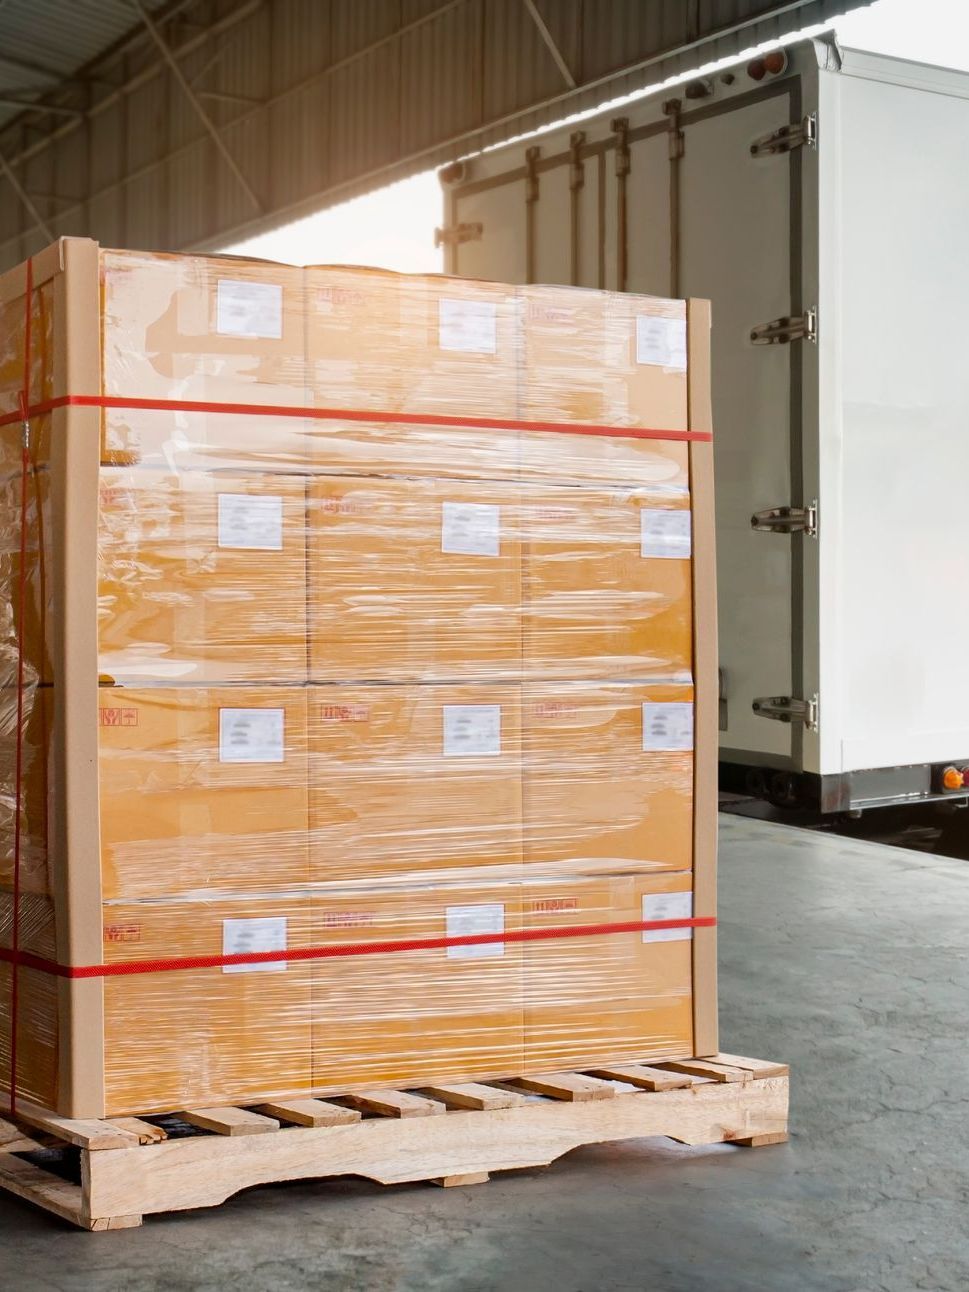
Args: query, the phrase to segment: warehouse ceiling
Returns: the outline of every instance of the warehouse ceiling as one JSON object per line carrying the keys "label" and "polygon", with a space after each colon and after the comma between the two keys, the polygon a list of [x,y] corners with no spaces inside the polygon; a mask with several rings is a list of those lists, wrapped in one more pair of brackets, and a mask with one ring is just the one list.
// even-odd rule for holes
{"label": "warehouse ceiling", "polygon": [[397,179],[761,43],[834,18],[867,0],[0,0],[0,268],[16,262],[58,235],[90,235],[109,245],[183,249],[215,246]]}
{"label": "warehouse ceiling", "polygon": [[[88,65],[112,52],[132,33],[134,14],[127,3],[108,0],[0,0],[0,123],[4,123],[21,111],[24,103],[57,102],[60,90]],[[149,11],[158,11],[164,7],[164,0],[148,0]]]}

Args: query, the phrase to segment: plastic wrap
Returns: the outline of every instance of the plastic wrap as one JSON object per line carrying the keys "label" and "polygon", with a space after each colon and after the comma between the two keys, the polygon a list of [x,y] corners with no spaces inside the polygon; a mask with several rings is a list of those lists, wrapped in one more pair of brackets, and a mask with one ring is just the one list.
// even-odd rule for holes
{"label": "plastic wrap", "polygon": [[[15,1008],[17,1093],[72,1115],[141,1113],[377,1086],[489,1077],[693,1054],[693,583],[685,304],[571,288],[522,287],[358,269],[101,251],[97,500],[79,479],[59,477],[47,400],[72,393],[59,378],[50,283],[32,289],[28,342],[24,291],[4,301],[0,363],[0,585],[0,1092],[10,1089],[11,1014]],[[86,513],[96,526],[97,576],[82,607],[92,630],[76,639],[98,708],[67,710],[56,665],[57,563]],[[97,788],[90,840],[73,821],[63,855],[51,844],[80,725],[97,723]],[[83,998],[100,1086],[71,1087],[62,1048],[76,1003],[74,977],[97,989]],[[101,957],[78,957],[67,895],[102,911]],[[23,472],[17,407],[29,371],[27,402],[38,406]]]}

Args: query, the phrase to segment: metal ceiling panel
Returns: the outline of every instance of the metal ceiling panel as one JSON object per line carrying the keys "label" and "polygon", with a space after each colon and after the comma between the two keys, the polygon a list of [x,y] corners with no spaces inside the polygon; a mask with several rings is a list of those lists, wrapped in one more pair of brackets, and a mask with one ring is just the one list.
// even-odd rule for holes
{"label": "metal ceiling panel", "polygon": [[114,244],[175,249],[213,247],[544,125],[761,43],[831,19],[869,0],[468,0],[141,0],[158,37],[149,34],[134,0],[0,0],[0,99],[33,100],[38,106],[25,111],[0,104],[0,161],[11,169],[0,181],[0,267],[18,261],[56,234],[86,234]]}
{"label": "metal ceiling panel", "polygon": [[[18,98],[37,100],[50,96],[54,102],[60,87],[130,32],[136,23],[136,15],[125,0],[0,0],[0,97],[10,94]],[[17,108],[0,105],[0,124],[16,115]],[[166,5],[167,0],[149,0],[148,10],[159,11]]]}

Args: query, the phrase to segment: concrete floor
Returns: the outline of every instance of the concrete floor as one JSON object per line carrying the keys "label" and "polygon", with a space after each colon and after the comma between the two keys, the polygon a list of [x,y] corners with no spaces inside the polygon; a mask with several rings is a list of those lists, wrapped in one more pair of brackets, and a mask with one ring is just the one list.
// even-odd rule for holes
{"label": "concrete floor", "polygon": [[386,1188],[355,1180],[266,1187],[239,1196],[220,1209],[147,1219],[143,1229],[89,1236],[0,1194],[0,1288],[5,1292],[131,1292],[311,1289],[322,1292],[687,1292],[965,1292],[969,1287],[969,1045],[969,863],[733,817],[722,818],[722,1040],[731,1052],[789,1060],[793,1071],[793,1142],[752,1151],[726,1146],[691,1150],[657,1140],[579,1150],[547,1169],[514,1173],[475,1188],[442,1190],[420,1185]]}

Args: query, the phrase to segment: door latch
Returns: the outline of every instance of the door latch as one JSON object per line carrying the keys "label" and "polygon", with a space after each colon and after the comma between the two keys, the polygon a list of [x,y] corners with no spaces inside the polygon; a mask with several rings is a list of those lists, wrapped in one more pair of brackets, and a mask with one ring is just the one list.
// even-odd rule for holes
{"label": "door latch", "polygon": [[818,698],[816,694],[809,700],[787,696],[760,697],[753,699],[752,708],[756,715],[790,724],[796,722],[802,723],[810,731],[816,731],[818,726]]}
{"label": "door latch", "polygon": [[788,124],[755,140],[750,146],[750,155],[757,157],[789,153],[800,146],[817,147],[817,113],[811,113],[798,122]]}
{"label": "door latch", "polygon": [[756,345],[767,345],[788,343],[798,340],[806,340],[813,343],[817,342],[817,310],[812,307],[799,316],[779,318],[753,328],[750,333],[750,341]]}
{"label": "door latch", "polygon": [[780,506],[757,511],[751,517],[751,527],[754,531],[786,534],[803,533],[810,537],[816,537],[818,532],[818,519],[817,500],[808,507]]}
{"label": "door latch", "polygon": [[434,237],[435,249],[445,245],[453,246],[481,239],[483,234],[483,224],[479,222],[472,222],[435,228]]}

